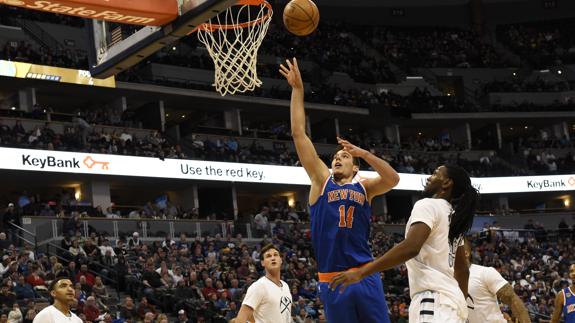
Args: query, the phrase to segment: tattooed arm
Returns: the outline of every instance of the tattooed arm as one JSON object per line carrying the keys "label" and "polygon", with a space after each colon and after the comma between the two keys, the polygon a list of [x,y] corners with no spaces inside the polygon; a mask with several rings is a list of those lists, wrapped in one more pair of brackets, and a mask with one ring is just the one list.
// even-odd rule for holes
{"label": "tattooed arm", "polygon": [[518,319],[520,323],[531,323],[528,311],[522,301],[517,295],[510,284],[506,284],[497,292],[497,296],[502,302],[510,307],[514,316],[514,317]]}

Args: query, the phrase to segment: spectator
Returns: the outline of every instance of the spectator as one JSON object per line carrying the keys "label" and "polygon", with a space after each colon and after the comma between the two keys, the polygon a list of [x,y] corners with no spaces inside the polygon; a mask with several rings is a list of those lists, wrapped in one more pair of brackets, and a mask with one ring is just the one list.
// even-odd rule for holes
{"label": "spectator", "polygon": [[12,307],[15,302],[16,304],[16,299],[17,299],[16,295],[12,290],[11,291],[12,287],[9,282],[6,282],[2,284],[0,291],[0,304],[2,304],[8,307]]}
{"label": "spectator", "polygon": [[104,305],[107,304],[108,298],[109,300],[109,295],[105,285],[104,285],[101,277],[96,275],[94,284],[92,287],[93,292],[95,296],[96,296],[98,301],[101,301]]}
{"label": "spectator", "polygon": [[86,317],[87,321],[96,321],[96,320],[100,315],[100,311],[96,302],[96,300],[94,296],[89,296],[86,301],[83,312]]}
{"label": "spectator", "polygon": [[[0,231],[0,250],[7,250],[9,247],[11,243],[7,238],[6,233]],[[0,273],[1,275],[1,270]]]}
{"label": "spectator", "polygon": [[36,265],[32,265],[32,273],[28,276],[26,280],[29,285],[33,287],[42,287],[46,288],[46,286],[45,282],[43,278],[44,274],[40,266]]}
{"label": "spectator", "polygon": [[262,236],[267,232],[268,228],[268,224],[269,207],[266,206],[262,207],[261,212],[255,215],[254,220],[255,226],[258,233],[258,236]]}
{"label": "spectator", "polygon": [[7,320],[8,323],[22,323],[23,321],[23,316],[19,306],[18,303],[14,303],[12,307],[12,310],[9,312]]}
{"label": "spectator", "polygon": [[9,234],[11,243],[18,246],[19,237],[18,239],[19,229],[13,225],[21,226],[21,222],[20,215],[17,209],[15,208],[14,203],[9,203],[7,207],[4,212],[2,222],[4,228]]}
{"label": "spectator", "polygon": [[203,296],[207,299],[209,299],[212,294],[217,296],[217,291],[213,286],[213,282],[211,278],[206,278],[205,282],[204,283],[204,287],[202,288],[202,292]]}
{"label": "spectator", "polygon": [[128,245],[129,249],[136,249],[140,248],[143,244],[139,237],[139,233],[138,232],[134,232],[132,236],[128,241]]}
{"label": "spectator", "polygon": [[68,250],[70,254],[74,259],[78,259],[83,258],[87,256],[84,250],[80,244],[80,243],[78,239],[76,239],[72,241],[72,245]]}
{"label": "spectator", "polygon": [[145,266],[146,270],[142,276],[142,282],[144,286],[144,293],[146,297],[151,300],[154,299],[155,291],[165,286],[162,282],[161,277],[154,269],[153,264],[154,263],[150,263]]}
{"label": "spectator", "polygon": [[150,303],[149,305],[147,298],[143,296],[138,306],[137,312],[139,318],[145,318],[148,313],[152,314],[152,318],[151,318],[153,321],[154,312],[153,308]]}
{"label": "spectator", "polygon": [[13,290],[18,300],[32,299],[36,299],[37,295],[32,285],[26,283],[25,279],[23,275],[18,276],[18,282],[16,286],[15,286]]}
{"label": "spectator", "polygon": [[177,323],[192,323],[192,320],[188,319],[185,309],[184,311],[183,309],[178,311]]}
{"label": "spectator", "polygon": [[94,285],[95,281],[95,277],[90,271],[89,273],[88,267],[86,264],[82,264],[78,273],[76,273],[75,278],[76,281],[80,281],[81,277],[84,276],[86,281],[86,284],[91,287]]}
{"label": "spectator", "polygon": [[102,242],[102,245],[99,247],[101,256],[104,257],[110,257],[114,259],[114,261],[117,257],[113,247],[112,248],[108,239],[104,239]]}
{"label": "spectator", "polygon": [[128,320],[128,319],[135,320],[138,316],[138,311],[131,297],[126,297],[124,301],[124,304],[121,305],[120,310],[120,318]]}

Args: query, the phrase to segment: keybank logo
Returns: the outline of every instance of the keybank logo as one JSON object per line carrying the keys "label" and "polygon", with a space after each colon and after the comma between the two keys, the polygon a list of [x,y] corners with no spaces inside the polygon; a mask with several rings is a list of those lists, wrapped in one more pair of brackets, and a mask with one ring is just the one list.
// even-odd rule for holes
{"label": "keybank logo", "polygon": [[69,158],[65,159],[52,156],[42,157],[34,157],[30,154],[22,154],[22,165],[27,166],[39,167],[40,169],[51,168],[67,168],[71,169],[86,168],[90,170],[109,170],[110,162],[101,160],[95,160],[92,156],[88,155],[82,160],[75,158],[77,157]]}
{"label": "keybank logo", "polygon": [[94,160],[91,156],[87,156],[83,161],[83,163],[88,169],[92,169],[94,166],[99,165],[100,165],[102,170],[109,170],[109,162],[104,161],[100,161]]}
{"label": "keybank logo", "polygon": [[65,159],[60,159],[53,156],[49,156],[42,158],[35,158],[30,155],[22,155],[22,164],[26,166],[33,166],[41,168],[39,169],[44,169],[48,167],[51,168],[80,168],[80,162],[77,158]]}
{"label": "keybank logo", "polygon": [[541,181],[528,180],[527,183],[527,187],[533,189],[538,189],[540,190],[548,188],[561,188],[566,187],[566,184],[564,180],[539,180]]}

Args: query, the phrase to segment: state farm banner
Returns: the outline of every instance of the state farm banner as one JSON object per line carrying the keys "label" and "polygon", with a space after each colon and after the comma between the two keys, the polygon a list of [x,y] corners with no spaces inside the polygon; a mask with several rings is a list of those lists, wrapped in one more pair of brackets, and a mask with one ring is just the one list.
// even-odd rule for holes
{"label": "state farm banner", "polygon": [[172,21],[178,17],[178,0],[60,0],[56,1],[14,0],[0,0],[0,4],[4,4],[28,9],[92,19],[109,21],[119,23],[140,25],[159,26],[164,25]]}
{"label": "state farm banner", "polygon": [[[46,172],[78,173],[100,175],[112,175],[199,180],[301,185],[309,185],[310,181],[303,167],[278,166],[254,164],[216,162],[208,161],[168,159],[163,160],[156,158],[53,151],[9,148],[0,148],[0,169]],[[575,174],[567,175],[504,177],[472,178],[472,183],[482,194],[557,191],[575,191]],[[394,189],[401,190],[418,191],[422,190],[428,175],[408,174],[400,174],[400,184]],[[376,176],[375,172],[362,172],[358,176],[366,178]]]}

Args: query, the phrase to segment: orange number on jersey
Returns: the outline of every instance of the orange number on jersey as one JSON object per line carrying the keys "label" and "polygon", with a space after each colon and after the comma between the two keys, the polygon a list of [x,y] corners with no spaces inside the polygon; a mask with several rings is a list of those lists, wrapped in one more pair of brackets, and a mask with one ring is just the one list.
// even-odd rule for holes
{"label": "orange number on jersey", "polygon": [[339,223],[339,227],[343,228],[347,227],[348,228],[352,228],[353,224],[353,219],[355,206],[350,206],[347,211],[346,213],[345,209],[345,205],[341,205],[339,208],[339,212],[340,218]]}

